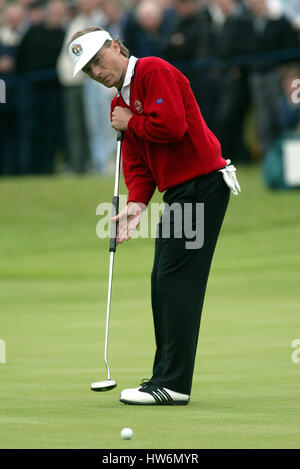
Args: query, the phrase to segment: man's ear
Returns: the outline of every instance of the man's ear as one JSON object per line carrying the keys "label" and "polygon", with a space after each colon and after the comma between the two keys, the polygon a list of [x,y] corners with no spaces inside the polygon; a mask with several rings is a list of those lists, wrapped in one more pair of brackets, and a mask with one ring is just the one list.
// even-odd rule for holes
{"label": "man's ear", "polygon": [[121,51],[120,52],[120,47],[118,43],[114,40],[112,40],[111,46],[113,47],[116,52],[120,53]]}

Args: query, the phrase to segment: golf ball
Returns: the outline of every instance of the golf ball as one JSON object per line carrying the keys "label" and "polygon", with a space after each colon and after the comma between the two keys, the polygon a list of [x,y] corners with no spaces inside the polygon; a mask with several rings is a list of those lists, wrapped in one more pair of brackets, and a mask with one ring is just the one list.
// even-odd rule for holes
{"label": "golf ball", "polygon": [[132,438],[133,434],[133,430],[130,428],[123,428],[121,432],[121,435],[122,439],[128,440]]}

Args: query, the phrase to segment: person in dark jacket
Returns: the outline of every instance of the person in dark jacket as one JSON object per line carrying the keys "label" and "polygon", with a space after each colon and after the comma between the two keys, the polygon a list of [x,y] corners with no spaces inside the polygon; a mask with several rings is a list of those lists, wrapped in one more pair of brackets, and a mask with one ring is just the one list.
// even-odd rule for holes
{"label": "person in dark jacket", "polygon": [[294,132],[300,138],[300,79],[299,81],[300,73],[300,68],[299,64],[295,63],[286,66],[281,71],[281,86],[282,90],[280,104],[280,124],[282,133]]}
{"label": "person in dark jacket", "polygon": [[215,111],[218,101],[218,85],[219,77],[217,64],[218,62],[218,40],[223,23],[223,16],[221,10],[216,2],[204,2],[197,12],[199,24],[199,34],[196,57],[197,63],[196,69],[197,75],[197,84],[196,97],[202,113],[209,128],[216,134],[216,115]]}
{"label": "person in dark jacket", "polygon": [[215,111],[215,130],[217,137],[221,140],[223,154],[231,158],[234,162],[245,163],[249,162],[250,158],[250,153],[245,143],[243,134],[244,128],[245,115],[248,107],[249,99],[247,80],[247,69],[238,61],[251,50],[250,36],[251,30],[251,23],[249,18],[245,16],[238,0],[216,0],[224,15],[224,22],[218,34],[217,53],[221,63],[218,69],[218,81],[219,89]]}
{"label": "person in dark jacket", "polygon": [[161,44],[161,57],[175,66],[187,77],[190,83],[198,104],[200,100],[199,77],[199,71],[193,67],[192,61],[197,60],[199,53],[199,48],[201,44],[202,31],[201,26],[200,13],[197,0],[174,0],[174,10],[170,17],[170,21],[168,29],[165,34]]}
{"label": "person in dark jacket", "polygon": [[24,10],[20,5],[9,5],[4,12],[4,24],[0,29],[0,78],[5,85],[5,103],[0,105],[0,174],[5,175],[12,175],[17,173],[18,163],[17,130],[16,132],[17,114],[17,86],[15,78],[15,59],[16,49],[22,38],[26,25]]}
{"label": "person in dark jacket", "polygon": [[60,0],[54,0],[48,4],[44,22],[31,25],[17,49],[16,57],[17,73],[22,76],[19,99],[20,143],[20,160],[21,172],[27,174],[47,174],[54,172],[54,159],[57,149],[62,146],[63,138],[61,90],[55,70],[58,57],[63,43],[65,32],[63,27],[66,11],[64,3]]}
{"label": "person in dark jacket", "polygon": [[131,11],[125,16],[122,35],[121,35],[127,48],[131,50],[133,54],[140,57],[153,56],[160,56],[160,46],[164,32],[166,29],[168,24],[169,12],[164,10],[155,0],[141,0],[135,7],[134,11]]}
{"label": "person in dark jacket", "polygon": [[252,98],[254,105],[257,122],[259,140],[263,155],[269,149],[280,132],[280,124],[279,120],[280,108],[280,98],[281,94],[280,85],[280,64],[286,61],[284,57],[284,53],[286,49],[297,47],[297,38],[296,33],[288,19],[279,14],[274,16],[268,7],[267,0],[247,0],[247,5],[250,11],[252,18],[251,41],[252,47],[252,51],[257,57],[250,67],[251,72],[250,81]]}

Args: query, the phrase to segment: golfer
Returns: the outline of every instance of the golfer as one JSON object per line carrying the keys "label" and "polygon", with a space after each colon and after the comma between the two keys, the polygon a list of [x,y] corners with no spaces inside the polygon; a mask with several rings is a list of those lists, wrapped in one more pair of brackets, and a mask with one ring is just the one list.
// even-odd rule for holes
{"label": "golfer", "polygon": [[[151,289],[156,346],[152,377],[135,388],[122,390],[120,399],[123,403],[141,405],[186,405],[190,399],[195,358],[204,296],[213,254],[229,200],[230,190],[236,195],[240,189],[235,174],[235,168],[222,157],[220,143],[206,125],[186,77],[166,61],[156,57],[138,58],[131,56],[119,38],[112,39],[106,31],[96,26],[75,33],[68,46],[68,52],[74,64],[74,76],[81,70],[91,78],[108,88],[115,87],[118,91],[111,104],[111,124],[114,129],[124,131],[122,150],[123,173],[128,192],[128,202],[124,209],[114,218],[117,223],[117,244],[128,240],[139,223],[142,211],[148,204],[156,188],[164,194],[163,198],[170,217],[163,214],[158,227],[155,245],[155,255],[151,281]],[[195,244],[184,228],[185,223],[196,232],[203,232],[203,242]],[[182,236],[178,236],[178,212],[182,218]],[[202,221],[199,227],[199,207],[203,209]]]}

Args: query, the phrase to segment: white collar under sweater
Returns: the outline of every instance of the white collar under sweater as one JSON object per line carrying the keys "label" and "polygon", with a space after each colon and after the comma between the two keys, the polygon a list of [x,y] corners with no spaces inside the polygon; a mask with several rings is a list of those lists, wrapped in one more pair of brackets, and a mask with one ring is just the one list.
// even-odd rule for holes
{"label": "white collar under sweater", "polygon": [[130,87],[132,78],[134,74],[136,64],[138,60],[138,58],[131,56],[129,60],[125,77],[124,82],[122,88],[120,92],[126,104],[129,106],[130,102]]}

